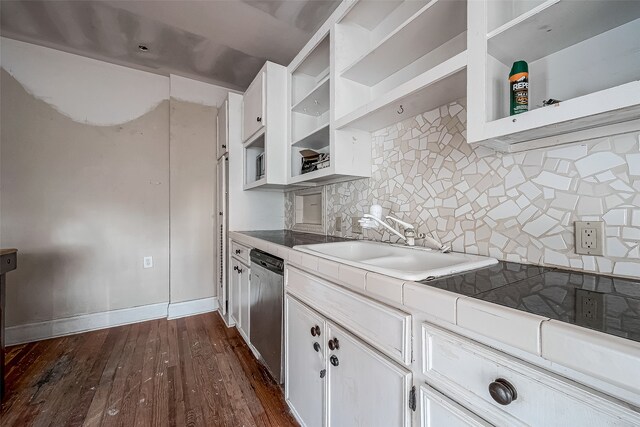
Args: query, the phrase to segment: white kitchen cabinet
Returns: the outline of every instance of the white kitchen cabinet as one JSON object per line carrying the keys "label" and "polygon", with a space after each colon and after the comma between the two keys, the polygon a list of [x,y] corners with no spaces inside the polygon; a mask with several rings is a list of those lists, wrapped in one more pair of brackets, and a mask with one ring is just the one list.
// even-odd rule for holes
{"label": "white kitchen cabinet", "polygon": [[285,358],[286,362],[285,385],[286,400],[299,421],[306,426],[330,426],[335,427],[368,426],[409,426],[411,421],[410,395],[412,386],[412,375],[410,371],[397,364],[355,336],[287,294],[285,313]]}
{"label": "white kitchen cabinet", "polygon": [[[476,143],[504,151],[515,152],[622,133],[640,129],[640,82],[637,77],[640,63],[640,1],[612,2],[606,0],[582,1],[565,0],[505,1],[478,0],[468,2],[468,113],[467,136],[470,143]],[[524,60],[529,64],[529,111],[515,116],[509,116],[509,94],[508,77],[513,61]],[[544,107],[543,101],[551,98],[560,100],[560,104]]]}
{"label": "white kitchen cabinet", "polygon": [[250,271],[249,267],[237,259],[233,257],[231,258],[230,287],[230,315],[239,331],[247,343],[249,342],[249,302]]}
{"label": "white kitchen cabinet", "polygon": [[242,265],[239,261],[234,258],[231,258],[230,268],[231,268],[229,275],[230,283],[229,308],[229,314],[232,321],[239,327],[240,323],[240,284],[241,278],[237,271],[240,265]]}
{"label": "white kitchen cabinet", "polygon": [[479,417],[430,387],[426,386],[420,386],[420,427],[487,427],[491,425]]}
{"label": "white kitchen cabinet", "polygon": [[288,295],[285,300],[286,335],[285,340],[285,398],[287,402],[294,411],[297,418],[307,427],[320,427],[324,425],[324,393],[326,378],[326,362],[325,357],[326,339],[325,322],[322,317]]}
{"label": "white kitchen cabinet", "polygon": [[266,111],[264,101],[266,77],[265,78],[266,71],[261,71],[252,82],[246,91],[243,98],[243,141],[247,141],[252,136],[260,130],[266,123]]}
{"label": "white kitchen cabinet", "polygon": [[328,426],[335,427],[368,426],[407,426],[411,424],[410,396],[412,384],[412,373],[393,362],[345,330],[330,322],[327,326],[328,359],[328,403]]}
{"label": "white kitchen cabinet", "polygon": [[286,187],[287,129],[287,69],[280,65],[267,61],[247,90],[244,95],[242,107],[243,151],[242,157],[243,173],[243,190],[258,189],[281,189]]}
{"label": "white kitchen cabinet", "polygon": [[217,123],[217,157],[218,159],[228,152],[229,128],[229,123],[228,119],[229,115],[229,101],[226,99],[218,110]]}

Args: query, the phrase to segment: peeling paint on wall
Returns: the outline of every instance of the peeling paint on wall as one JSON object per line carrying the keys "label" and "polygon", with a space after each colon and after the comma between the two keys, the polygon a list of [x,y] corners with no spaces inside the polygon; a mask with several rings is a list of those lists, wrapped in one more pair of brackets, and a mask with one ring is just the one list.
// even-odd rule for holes
{"label": "peeling paint on wall", "polygon": [[29,94],[45,102],[62,114],[77,122],[97,126],[109,126],[122,124],[136,119],[157,108],[160,103],[169,98],[169,78],[75,55],[1,37],[2,67],[22,85]]}

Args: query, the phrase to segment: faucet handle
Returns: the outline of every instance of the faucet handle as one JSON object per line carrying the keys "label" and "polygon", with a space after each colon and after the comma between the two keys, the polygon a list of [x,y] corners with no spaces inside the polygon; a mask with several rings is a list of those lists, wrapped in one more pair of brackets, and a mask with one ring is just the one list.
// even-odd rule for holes
{"label": "faucet handle", "polygon": [[415,227],[412,225],[399,219],[389,215],[385,217],[387,218],[385,219],[393,221],[397,223],[406,229],[411,229],[415,230]]}

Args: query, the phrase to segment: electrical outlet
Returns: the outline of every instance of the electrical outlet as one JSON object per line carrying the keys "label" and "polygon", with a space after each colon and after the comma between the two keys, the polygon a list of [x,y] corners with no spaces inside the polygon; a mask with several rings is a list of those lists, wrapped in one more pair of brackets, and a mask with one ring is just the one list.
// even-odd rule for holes
{"label": "electrical outlet", "polygon": [[336,217],[335,220],[335,233],[337,233],[341,234],[342,232],[342,217]]}
{"label": "electrical outlet", "polygon": [[145,269],[148,268],[152,268],[153,266],[153,258],[150,256],[148,256],[143,258],[143,266]]}
{"label": "electrical outlet", "polygon": [[359,221],[362,218],[360,217],[355,216],[351,218],[352,234],[362,234],[363,232],[362,227]]}
{"label": "electrical outlet", "polygon": [[604,256],[604,221],[574,221],[575,235],[575,252],[578,254]]}
{"label": "electrical outlet", "polygon": [[576,323],[579,325],[597,329],[601,329],[604,327],[605,309],[604,300],[605,296],[603,293],[580,289],[576,289]]}

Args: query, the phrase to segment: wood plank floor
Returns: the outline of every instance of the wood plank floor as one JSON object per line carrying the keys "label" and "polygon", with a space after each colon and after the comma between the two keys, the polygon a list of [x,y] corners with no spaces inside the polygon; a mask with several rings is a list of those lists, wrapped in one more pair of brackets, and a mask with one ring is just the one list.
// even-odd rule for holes
{"label": "wood plank floor", "polygon": [[0,413],[0,426],[145,426],[297,426],[286,405],[280,388],[269,376],[265,368],[255,360],[250,350],[234,328],[227,329],[216,312],[174,320],[157,320],[9,347],[6,360],[7,392]]}

